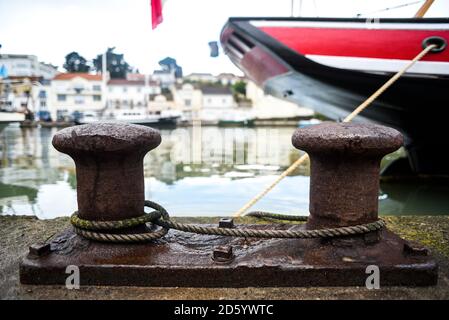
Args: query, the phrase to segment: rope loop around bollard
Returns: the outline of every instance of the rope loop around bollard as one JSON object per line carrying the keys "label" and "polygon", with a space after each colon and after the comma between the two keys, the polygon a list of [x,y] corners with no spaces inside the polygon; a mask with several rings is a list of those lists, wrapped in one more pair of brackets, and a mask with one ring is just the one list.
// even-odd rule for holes
{"label": "rope loop around bollard", "polygon": [[[142,242],[154,240],[162,237],[166,235],[169,229],[175,229],[180,231],[200,234],[237,237],[274,238],[297,238],[301,239],[312,238],[331,238],[345,236],[359,235],[379,230],[385,227],[385,222],[380,219],[374,222],[365,224],[343,227],[309,230],[268,230],[207,227],[199,225],[178,223],[171,220],[169,215],[165,208],[154,202],[146,200],[144,206],[156,210],[138,217],[124,220],[114,221],[96,221],[86,220],[79,218],[77,212],[73,214],[70,220],[77,234],[86,238],[93,240],[105,242]],[[116,230],[140,225],[150,223],[162,227],[155,231],[132,234],[117,234],[98,232],[106,230]],[[308,217],[278,214],[260,211],[247,214],[257,218],[266,218],[278,220],[301,221],[306,221]]]}

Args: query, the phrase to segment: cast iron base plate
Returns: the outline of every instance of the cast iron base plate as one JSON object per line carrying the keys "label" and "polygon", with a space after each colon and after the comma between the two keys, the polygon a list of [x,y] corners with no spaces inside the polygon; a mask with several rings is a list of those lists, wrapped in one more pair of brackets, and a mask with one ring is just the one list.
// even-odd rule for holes
{"label": "cast iron base plate", "polygon": [[[362,236],[329,240],[311,239],[267,239],[239,238],[199,235],[170,230],[167,236],[152,243],[138,244],[112,244],[89,241],[76,235],[70,228],[52,240],[49,252],[37,252],[32,249],[20,265],[20,279],[22,284],[64,284],[69,274],[65,273],[67,265],[75,265],[79,267],[81,285],[150,286],[183,287],[241,287],[252,286],[256,287],[309,286],[364,286],[367,278],[366,267],[375,264],[380,270],[380,286],[398,285],[415,286],[436,285],[439,268],[426,249],[407,242],[388,230]],[[219,263],[212,259],[214,246],[232,245],[234,257],[229,263]],[[276,224],[276,225],[252,225],[247,227],[261,229],[287,229],[304,228],[304,226]]]}

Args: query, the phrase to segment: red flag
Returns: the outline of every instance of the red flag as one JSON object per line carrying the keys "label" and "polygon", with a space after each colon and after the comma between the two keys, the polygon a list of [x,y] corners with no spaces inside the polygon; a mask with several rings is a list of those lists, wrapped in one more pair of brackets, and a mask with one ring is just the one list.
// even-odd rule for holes
{"label": "red flag", "polygon": [[163,20],[162,13],[162,0],[151,0],[152,20],[152,27],[153,31]]}

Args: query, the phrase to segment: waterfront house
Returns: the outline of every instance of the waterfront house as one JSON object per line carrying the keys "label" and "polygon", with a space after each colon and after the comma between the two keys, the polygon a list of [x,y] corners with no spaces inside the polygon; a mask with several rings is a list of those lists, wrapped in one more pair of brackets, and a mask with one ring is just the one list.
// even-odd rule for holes
{"label": "waterfront house", "polygon": [[51,105],[52,93],[51,80],[43,80],[34,83],[31,93],[32,105],[31,111],[34,112],[36,120],[41,120],[45,121],[54,120],[56,119],[51,117],[51,109],[52,111]]}
{"label": "waterfront house", "polygon": [[0,54],[0,68],[4,69],[9,77],[32,77],[41,78],[49,80],[53,78],[58,72],[57,67],[47,63],[39,62],[37,56],[33,55],[19,54]]}
{"label": "waterfront house", "polygon": [[242,77],[237,76],[232,73],[221,73],[216,76],[216,80],[220,82],[223,86],[229,86],[234,84],[238,81],[241,81],[245,79]]}
{"label": "waterfront house", "polygon": [[199,118],[199,111],[202,106],[202,92],[192,84],[188,83],[183,83],[185,84],[175,86],[173,90],[173,96],[175,104],[178,106],[183,113],[185,120],[193,120]]}
{"label": "waterfront house", "polygon": [[215,76],[210,73],[191,73],[183,78],[184,81],[189,82],[195,82],[212,83],[217,81],[218,80]]}
{"label": "waterfront house", "polygon": [[174,99],[167,99],[167,97],[161,94],[157,94],[159,95],[151,96],[149,101],[147,110],[150,115],[162,115],[162,114],[167,116],[171,115],[175,115],[177,116],[181,115],[180,106],[176,104],[173,100]]}
{"label": "waterfront house", "polygon": [[55,76],[51,83],[52,93],[50,113],[51,113],[53,119],[59,119],[73,115],[74,112],[78,112],[82,113],[87,111],[97,113],[99,113],[105,109],[106,105],[106,101],[104,96],[105,86],[101,75],[85,73],[62,73]]}
{"label": "waterfront house", "polygon": [[271,120],[274,124],[277,121],[285,121],[289,119],[297,122],[301,118],[308,118],[313,116],[314,112],[312,109],[300,106],[291,102],[277,98],[271,95],[265,94],[263,90],[258,87],[253,81],[247,81],[246,92],[246,97],[252,101],[253,111],[254,115],[258,121],[263,121],[267,123]]}
{"label": "waterfront house", "polygon": [[161,93],[161,89],[157,82],[148,79],[148,76],[140,74],[131,74],[125,79],[110,79],[107,83],[107,101],[108,107],[116,109],[125,108],[143,108],[147,107],[151,96],[157,95]]}
{"label": "waterfront house", "polygon": [[201,88],[202,97],[202,101],[201,120],[213,123],[219,121],[220,119],[227,118],[233,113],[235,113],[237,105],[234,100],[232,92],[229,87],[209,86],[205,86]]}
{"label": "waterfront house", "polygon": [[0,81],[0,109],[11,111],[20,111],[31,115],[34,112],[47,108],[47,93],[49,81],[58,73],[56,66],[38,61],[38,59],[35,55],[15,54],[0,54],[0,66],[2,81]]}
{"label": "waterfront house", "polygon": [[152,80],[159,83],[161,87],[162,88],[167,89],[171,87],[171,86],[175,84],[176,80],[175,76],[174,71],[166,70],[155,70],[151,76],[151,80]]}

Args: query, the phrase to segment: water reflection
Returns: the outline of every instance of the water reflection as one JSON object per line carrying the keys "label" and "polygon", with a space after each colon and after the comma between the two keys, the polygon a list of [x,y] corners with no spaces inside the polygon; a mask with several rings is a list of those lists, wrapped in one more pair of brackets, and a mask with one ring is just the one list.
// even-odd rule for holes
{"label": "water reflection", "polygon": [[57,152],[51,145],[51,139],[56,130],[45,128],[39,129],[31,128],[7,127],[0,136],[1,140],[0,185],[0,212],[4,214],[33,215],[44,218],[67,215],[76,208],[76,194],[74,190],[76,183],[74,165],[70,158]]}
{"label": "water reflection", "polygon": [[[257,193],[301,155],[291,144],[291,135],[295,128],[228,128],[204,127],[200,128],[180,128],[173,130],[161,130],[163,142],[157,149],[146,155],[144,164],[146,197],[162,203],[174,215],[229,215]],[[9,126],[0,135],[0,214],[35,215],[40,218],[50,218],[70,215],[76,208],[76,182],[74,164],[71,158],[56,151],[51,144],[51,140],[57,129],[53,128],[34,128],[22,129],[17,126]],[[381,184],[380,212],[387,214],[444,214],[449,212],[449,204],[446,196],[449,191],[449,186],[444,185],[402,184]],[[288,177],[253,208],[258,209],[300,214],[308,214],[308,164],[298,169],[293,175]],[[384,163],[388,162],[400,155],[400,151],[385,158]]]}
{"label": "water reflection", "polygon": [[383,214],[395,214],[399,212],[404,215],[420,214],[423,215],[427,214],[436,215],[447,215],[449,212],[449,186],[445,183],[441,182],[417,181],[410,181],[406,183],[391,182],[385,183],[381,183],[381,198],[386,198],[380,202]]}

